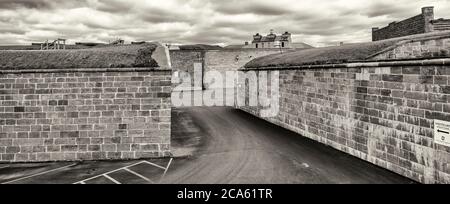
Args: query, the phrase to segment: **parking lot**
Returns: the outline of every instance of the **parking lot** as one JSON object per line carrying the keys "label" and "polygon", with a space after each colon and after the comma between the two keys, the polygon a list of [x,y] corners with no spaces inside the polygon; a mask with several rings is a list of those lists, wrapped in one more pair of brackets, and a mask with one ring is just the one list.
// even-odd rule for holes
{"label": "parking lot", "polygon": [[173,160],[170,157],[165,159],[146,160],[134,161],[124,161],[120,162],[116,161],[92,162],[76,162],[25,164],[12,164],[0,166],[0,183],[3,184],[157,184],[161,182],[169,169]]}

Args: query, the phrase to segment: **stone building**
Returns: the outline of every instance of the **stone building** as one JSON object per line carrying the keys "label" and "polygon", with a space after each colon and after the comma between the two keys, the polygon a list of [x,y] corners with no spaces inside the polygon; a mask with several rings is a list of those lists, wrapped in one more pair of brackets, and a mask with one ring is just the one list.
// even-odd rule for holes
{"label": "stone building", "polygon": [[313,48],[313,46],[307,44],[302,42],[292,42],[292,34],[286,31],[285,33],[281,34],[275,34],[272,29],[268,35],[264,36],[258,33],[253,35],[253,39],[250,43],[245,41],[245,44],[231,45],[224,47],[224,49],[281,49],[306,49]]}
{"label": "stone building", "polygon": [[273,32],[273,30],[271,30],[269,35],[265,36],[263,36],[258,33],[257,34],[253,36],[253,40],[251,45],[248,45],[252,48],[290,48],[292,41],[291,33],[287,32],[283,33],[282,35],[278,35]]}
{"label": "stone building", "polygon": [[426,33],[442,31],[450,30],[450,19],[445,19],[441,18],[439,19],[435,19],[434,14],[434,7],[422,7],[422,13],[418,15],[399,22],[392,22],[387,27],[381,28],[376,27],[372,28],[372,40],[376,41],[393,38]]}
{"label": "stone building", "polygon": [[282,35],[278,35],[273,32],[271,29],[270,34],[266,35],[268,36],[263,36],[258,33],[257,34],[253,36],[253,40],[252,43],[247,45],[246,47],[249,48],[291,48],[292,39],[291,34],[292,33],[286,32]]}

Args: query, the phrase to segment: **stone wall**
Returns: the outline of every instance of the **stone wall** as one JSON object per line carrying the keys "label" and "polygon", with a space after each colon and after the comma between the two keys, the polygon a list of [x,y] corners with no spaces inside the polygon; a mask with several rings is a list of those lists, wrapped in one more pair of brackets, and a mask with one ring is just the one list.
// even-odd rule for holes
{"label": "stone wall", "polygon": [[372,41],[376,41],[393,38],[405,36],[426,33],[433,31],[431,21],[434,20],[434,14],[433,7],[424,7],[421,14],[399,22],[394,22],[390,24],[386,27],[380,29],[376,28],[373,28],[372,33]]}
{"label": "stone wall", "polygon": [[435,31],[446,31],[450,30],[450,19],[436,19],[438,20],[433,20],[432,23],[434,32]]}
{"label": "stone wall", "polygon": [[[257,72],[269,72],[280,71],[280,113],[275,117],[264,119],[296,132],[302,135],[402,175],[423,183],[450,183],[450,148],[435,143],[433,135],[433,120],[439,120],[450,121],[450,85],[448,80],[450,76],[450,60],[396,62],[389,62],[312,66],[261,70],[256,68]],[[262,107],[241,106],[240,109],[258,116]],[[248,102],[249,93],[245,84],[241,84],[239,97],[246,97]]]}
{"label": "stone wall", "polygon": [[425,33],[425,21],[422,15],[419,15],[401,22],[389,24],[387,27],[373,31],[372,36],[372,41],[376,41],[393,38],[405,36]]}
{"label": "stone wall", "polygon": [[[209,51],[205,53],[205,71],[217,71],[221,72],[230,71],[235,71],[239,69],[252,60],[261,57],[273,54],[279,54],[281,51],[278,49],[228,49],[230,50],[224,49],[226,50],[214,51]],[[283,50],[283,52],[289,52],[289,50]]]}
{"label": "stone wall", "polygon": [[[171,82],[172,74],[166,49],[158,44],[146,44],[141,46],[128,46],[90,50],[60,51],[56,53],[35,51],[31,52],[0,52],[2,60],[0,71],[0,162],[31,162],[133,159],[170,156],[171,110]],[[85,61],[81,60],[90,54],[90,60]],[[49,60],[61,56],[66,56],[57,60]],[[29,56],[34,58],[27,60],[22,57]]]}
{"label": "stone wall", "polygon": [[117,71],[91,70],[93,72],[81,71],[55,70],[44,73],[0,73],[0,162],[18,162],[84,160],[129,159],[168,156],[170,148],[170,113],[171,71],[144,70],[138,71],[131,69],[124,68]]}
{"label": "stone wall", "polygon": [[[194,82],[194,66],[199,65],[203,67],[204,51],[194,50],[170,50],[170,56],[172,67],[177,76],[173,80],[173,85],[174,87],[179,85],[183,82],[180,79],[183,72],[188,74],[191,78],[191,84],[190,82],[191,87],[183,87],[183,89],[188,90],[192,88],[196,90],[202,90],[201,84],[200,86],[195,86]],[[195,76],[196,77],[201,79],[203,75]]]}
{"label": "stone wall", "polygon": [[[217,71],[223,74],[224,77],[227,71],[236,71],[250,61],[259,57],[280,53],[280,50],[276,49],[224,49],[222,50],[176,50],[170,51],[171,61],[174,72],[178,71],[190,73],[191,81],[194,77],[194,65],[200,66],[199,69],[203,71],[202,75],[196,77],[201,79],[204,75],[204,72],[213,71]],[[192,80],[192,87],[195,89],[202,89],[201,85],[194,85]],[[208,84],[203,84],[203,88],[208,88]],[[287,52],[290,50],[285,50],[282,52]],[[175,87],[178,83],[174,83]]]}

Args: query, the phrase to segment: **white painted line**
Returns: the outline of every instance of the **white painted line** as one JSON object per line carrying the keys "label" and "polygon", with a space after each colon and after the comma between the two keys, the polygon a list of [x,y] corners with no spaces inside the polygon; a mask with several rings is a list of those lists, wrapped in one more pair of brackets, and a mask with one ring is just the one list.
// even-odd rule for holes
{"label": "white painted line", "polygon": [[165,176],[173,160],[173,158],[171,158],[164,172],[164,176]]}
{"label": "white painted line", "polygon": [[144,161],[144,163],[154,166],[158,168],[160,168],[164,170],[166,170],[166,168],[156,164],[146,161]]}
{"label": "white painted line", "polygon": [[0,167],[0,169],[2,169],[10,167],[9,165],[7,166]]}
{"label": "white painted line", "polygon": [[105,174],[101,175],[105,177],[116,184],[122,184],[113,178],[107,175],[108,174]]}
{"label": "white painted line", "polygon": [[[80,181],[73,183],[74,184],[82,184],[88,181],[104,176],[106,177],[109,174],[117,172],[123,170],[128,170],[132,171],[129,168],[142,164],[148,164],[153,166],[164,170],[164,173],[162,177],[160,178],[163,178],[167,172],[168,169],[172,162],[173,158],[171,158],[167,167],[166,168],[148,161],[142,161],[131,165],[114,170],[100,175],[96,176]],[[148,178],[144,179],[146,177],[142,178],[147,181]],[[151,182],[154,183],[154,182],[150,180]]]}
{"label": "white painted line", "polygon": [[143,179],[148,182],[153,184],[154,182],[146,177],[142,175],[127,168],[125,170],[132,174],[134,174],[134,175],[139,177]]}
{"label": "white painted line", "polygon": [[163,178],[164,180],[164,176],[165,177],[168,170],[173,160],[173,158],[171,158],[166,168],[165,169],[165,170],[160,180],[160,182]]}
{"label": "white painted line", "polygon": [[72,184],[77,184],[89,181],[103,176],[104,175],[113,173],[129,168],[133,167],[137,165],[145,163],[146,162],[143,161],[136,163],[128,166],[117,169],[100,175],[89,178],[78,182]]}
{"label": "white painted line", "polygon": [[39,176],[53,172],[65,169],[76,165],[76,163],[73,163],[73,164],[65,166],[55,169],[39,173],[24,177],[14,180],[3,183],[1,184],[9,184],[19,181],[31,178],[38,176]]}

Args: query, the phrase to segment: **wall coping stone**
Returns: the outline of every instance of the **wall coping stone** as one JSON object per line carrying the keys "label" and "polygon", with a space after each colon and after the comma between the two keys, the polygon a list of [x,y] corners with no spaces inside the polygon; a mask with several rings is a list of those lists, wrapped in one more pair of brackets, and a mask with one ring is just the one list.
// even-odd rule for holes
{"label": "wall coping stone", "polygon": [[410,43],[425,41],[430,40],[437,40],[446,39],[450,37],[448,36],[426,36],[422,38],[413,39],[409,39],[400,41],[396,44],[371,55],[368,57],[366,58],[369,60],[379,55],[393,50],[403,45]]}
{"label": "wall coping stone", "polygon": [[410,66],[431,66],[435,65],[437,66],[450,65],[450,58],[444,58],[440,59],[418,60],[408,60],[386,61],[360,62],[356,62],[337,64],[310,65],[295,66],[279,67],[275,67],[269,66],[271,67],[247,68],[242,68],[238,70],[240,71],[264,70],[281,70],[304,69],[321,69],[344,68],[354,68],[387,67]]}
{"label": "wall coping stone", "polygon": [[[243,51],[243,52],[247,51],[251,52],[258,51],[276,51],[280,52],[280,49],[278,48],[223,48],[225,49],[215,50],[170,50],[170,52],[230,52]],[[296,51],[310,49],[315,49],[313,48],[284,48],[282,49],[283,53],[286,52]]]}
{"label": "wall coping stone", "polygon": [[127,67],[123,68],[72,68],[50,69],[26,69],[20,70],[10,69],[6,69],[0,70],[0,74],[15,74],[36,73],[66,73],[87,72],[146,72],[167,71],[172,71],[171,69],[156,67]]}

